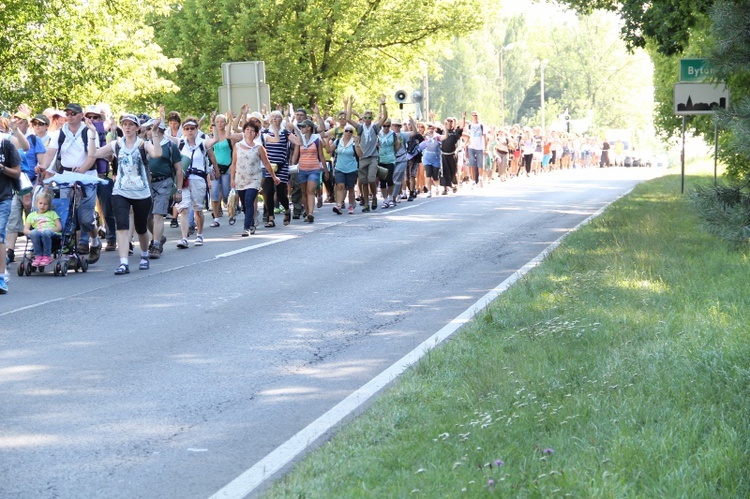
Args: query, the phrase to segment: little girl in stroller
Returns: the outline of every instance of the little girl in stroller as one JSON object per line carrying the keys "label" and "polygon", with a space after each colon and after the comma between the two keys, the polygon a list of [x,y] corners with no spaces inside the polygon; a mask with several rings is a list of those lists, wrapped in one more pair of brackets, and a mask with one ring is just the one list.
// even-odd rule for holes
{"label": "little girl in stroller", "polygon": [[49,192],[40,192],[36,197],[36,205],[37,211],[32,212],[27,216],[24,228],[24,233],[31,241],[33,245],[35,257],[31,263],[32,267],[43,267],[49,265],[52,261],[52,240],[61,238],[62,226],[60,216],[54,211],[50,209],[53,197]]}

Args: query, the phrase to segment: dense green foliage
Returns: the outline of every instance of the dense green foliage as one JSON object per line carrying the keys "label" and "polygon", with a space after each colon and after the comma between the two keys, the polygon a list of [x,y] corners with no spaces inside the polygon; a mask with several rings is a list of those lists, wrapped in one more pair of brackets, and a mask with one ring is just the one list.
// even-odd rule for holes
{"label": "dense green foliage", "polygon": [[344,95],[355,94],[368,103],[396,81],[407,81],[423,73],[418,60],[430,51],[425,49],[428,41],[449,37],[459,25],[468,33],[479,27],[486,0],[422,2],[418,0],[261,0],[247,3],[219,0],[210,4],[189,0],[163,20],[163,28],[158,33],[158,39],[168,55],[182,58],[184,62],[173,78],[183,91],[167,103],[174,107],[190,110],[214,108],[217,102],[216,88],[221,84],[220,62],[258,60],[266,61],[266,80],[273,83],[273,99],[278,103],[292,102],[302,105],[338,106]]}
{"label": "dense green foliage", "polygon": [[3,17],[3,30],[0,37],[0,107],[13,110],[19,103],[25,103],[37,110],[50,106],[60,107],[71,101],[86,103],[107,102],[118,108],[125,106],[146,106],[154,94],[177,90],[169,79],[158,75],[156,71],[171,72],[179,61],[165,57],[153,40],[153,29],[144,23],[146,14],[160,8],[158,2],[126,0],[111,2],[104,0],[51,0],[47,2],[35,2],[8,0],[0,7]]}

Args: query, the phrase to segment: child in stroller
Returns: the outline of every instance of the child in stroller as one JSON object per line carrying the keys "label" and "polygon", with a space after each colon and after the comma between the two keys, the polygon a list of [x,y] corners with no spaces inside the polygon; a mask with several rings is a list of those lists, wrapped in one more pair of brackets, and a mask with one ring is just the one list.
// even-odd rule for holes
{"label": "child in stroller", "polygon": [[49,265],[52,261],[52,245],[53,239],[61,237],[62,227],[61,219],[57,213],[50,209],[53,197],[49,192],[40,192],[36,197],[36,206],[37,210],[28,214],[24,228],[24,233],[31,241],[33,245],[35,257],[31,263],[32,267],[43,267]]}

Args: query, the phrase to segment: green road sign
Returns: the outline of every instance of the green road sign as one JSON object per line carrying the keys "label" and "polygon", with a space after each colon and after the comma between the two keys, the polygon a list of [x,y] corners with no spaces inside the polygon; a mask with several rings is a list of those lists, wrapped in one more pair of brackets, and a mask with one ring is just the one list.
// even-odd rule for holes
{"label": "green road sign", "polygon": [[690,59],[684,58],[680,60],[680,82],[702,82],[708,77],[714,75],[714,70],[710,65],[705,58],[696,58]]}

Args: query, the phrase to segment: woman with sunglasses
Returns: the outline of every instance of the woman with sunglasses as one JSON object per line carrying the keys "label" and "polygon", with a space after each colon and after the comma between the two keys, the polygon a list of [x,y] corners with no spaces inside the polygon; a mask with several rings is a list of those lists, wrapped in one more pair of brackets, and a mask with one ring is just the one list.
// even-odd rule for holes
{"label": "woman with sunglasses", "polygon": [[355,194],[355,186],[357,182],[358,172],[358,160],[362,155],[362,151],[359,145],[359,137],[354,137],[354,127],[347,123],[343,129],[343,136],[332,141],[329,146],[329,150],[334,158],[335,198],[334,212],[340,215],[342,214],[347,191],[349,196],[348,214],[354,214],[354,206],[356,205]]}
{"label": "woman with sunglasses", "polygon": [[314,134],[313,123],[310,119],[305,119],[298,126],[301,133],[300,139],[302,143],[296,147],[293,157],[292,164],[298,164],[298,176],[299,182],[302,188],[302,198],[304,209],[307,214],[306,220],[309,224],[314,222],[314,217],[313,213],[315,206],[315,200],[316,190],[320,181],[320,176],[324,168],[324,159],[320,137],[318,134]]}
{"label": "woman with sunglasses", "polygon": [[112,202],[116,223],[117,248],[120,264],[115,271],[115,275],[129,274],[128,252],[129,248],[130,211],[132,207],[135,231],[138,236],[141,251],[140,270],[149,269],[149,255],[148,251],[149,239],[147,224],[152,205],[151,189],[149,182],[148,157],[157,158],[162,154],[161,144],[162,132],[158,127],[159,119],[155,121],[154,143],[146,142],[138,136],[140,125],[139,119],[133,114],[124,114],[119,120],[124,136],[99,148],[95,124],[86,117],[85,122],[89,130],[88,157],[105,158],[113,154],[118,158],[118,169],[112,192]]}

